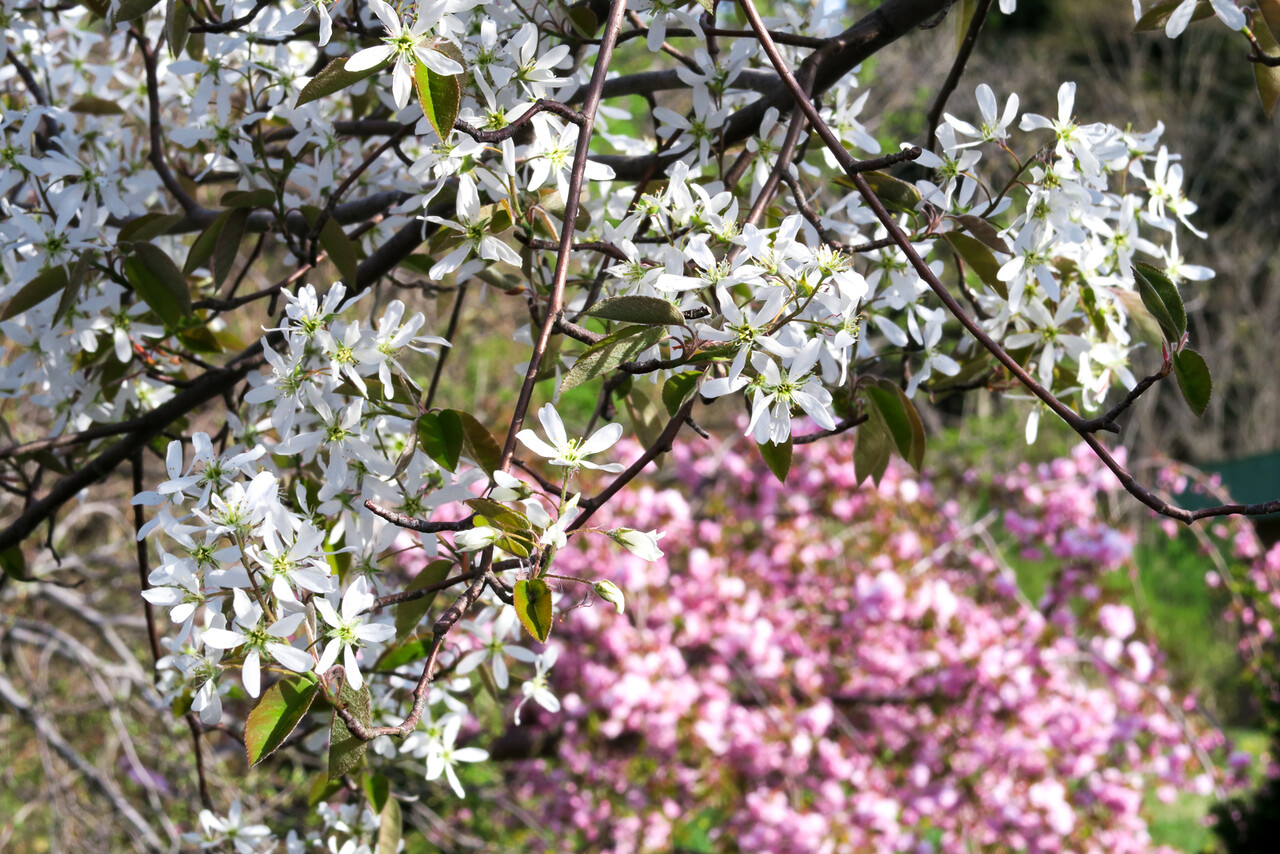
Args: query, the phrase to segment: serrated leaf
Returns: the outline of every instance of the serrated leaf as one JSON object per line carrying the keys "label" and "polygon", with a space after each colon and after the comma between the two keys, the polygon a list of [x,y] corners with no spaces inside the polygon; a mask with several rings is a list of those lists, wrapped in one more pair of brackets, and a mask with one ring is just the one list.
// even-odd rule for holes
{"label": "serrated leaf", "polygon": [[474,461],[490,476],[500,467],[502,450],[488,430],[470,413],[454,410],[462,422],[466,450]]}
{"label": "serrated leaf", "polygon": [[347,56],[333,60],[304,86],[295,105],[297,107],[318,99],[341,91],[384,70],[391,63],[387,61],[372,68],[357,72],[346,72]]}
{"label": "serrated leaf", "polygon": [[[1253,63],[1256,83],[1265,114],[1269,119],[1280,96],[1280,67],[1269,66],[1262,63]],[[1280,57],[1280,45],[1273,33],[1274,27],[1269,16],[1263,26],[1255,26],[1253,30],[1263,54],[1269,57]],[[1280,0],[1271,0],[1272,13],[1280,19]],[[1263,5],[1263,12],[1267,12],[1267,6]]]}
{"label": "serrated leaf", "polygon": [[22,287],[10,299],[0,316],[0,320],[7,320],[41,304],[63,290],[68,284],[70,277],[68,269],[64,266],[59,265],[39,273]]}
{"label": "serrated leaf", "polygon": [[442,75],[433,71],[420,61],[415,66],[415,84],[420,104],[424,114],[442,141],[448,139],[459,111],[461,100],[461,82],[458,75]]}
{"label": "serrated leaf", "polygon": [[998,230],[989,221],[974,215],[965,214],[952,216],[952,219],[959,223],[976,238],[989,248],[1007,254],[1013,254],[1007,243],[999,234]]}
{"label": "serrated leaf", "polygon": [[150,243],[131,243],[132,253],[126,260],[124,266],[127,278],[138,294],[162,319],[168,328],[177,329],[192,310],[191,294],[186,278],[166,252]]}
{"label": "serrated leaf", "polygon": [[220,285],[230,273],[239,252],[240,244],[244,235],[250,213],[247,208],[232,208],[227,213],[227,217],[220,232],[216,236],[213,253],[211,270],[215,284]]}
{"label": "serrated leaf", "polygon": [[[436,597],[436,593],[430,593],[420,598],[397,604],[395,617],[396,639],[401,640],[413,632],[429,610]],[[405,592],[410,592],[441,583],[447,578],[455,562],[443,559],[430,562],[405,586]]]}
{"label": "serrated leaf", "polygon": [[941,235],[944,239],[983,283],[989,287],[1003,298],[1008,296],[1007,283],[1001,281],[998,275],[1001,265],[992,252],[984,243],[962,232],[952,231]]}
{"label": "serrated leaf", "polygon": [[[331,729],[331,739],[328,760],[328,775],[330,780],[336,780],[356,767],[361,760],[367,748],[367,743],[353,735],[335,709]],[[371,723],[371,695],[368,685],[364,684],[358,692],[352,689],[348,680],[344,679],[339,700],[356,719],[366,726]]]}
{"label": "serrated leaf", "polygon": [[635,295],[609,298],[599,302],[586,312],[587,315],[608,320],[647,325],[682,325],[685,321],[683,314],[669,301],[656,297]]}
{"label": "serrated leaf", "polygon": [[1173,358],[1174,371],[1178,386],[1187,404],[1197,416],[1202,416],[1207,409],[1212,393],[1212,379],[1206,363],[1202,356],[1194,350],[1185,347],[1182,351],[1174,353]]}
{"label": "serrated leaf", "polygon": [[868,409],[868,420],[857,428],[854,451],[855,476],[859,485],[869,477],[878,485],[889,463],[892,444],[887,428],[877,408],[873,406]]}
{"label": "serrated leaf", "polygon": [[789,437],[786,442],[778,444],[773,442],[763,443],[756,443],[761,455],[770,470],[780,482],[785,483],[788,474],[791,466],[793,454],[793,443]]}
{"label": "serrated leaf", "polygon": [[465,439],[463,423],[457,412],[450,410],[445,410],[439,413],[429,412],[419,416],[417,423],[417,431],[420,447],[427,456],[447,471],[456,472]]}
{"label": "serrated leaf", "polygon": [[1133,265],[1135,283],[1144,305],[1156,320],[1168,342],[1176,345],[1186,331],[1186,313],[1181,296],[1175,284],[1160,270],[1148,264],[1137,262]]}
{"label": "serrated leaf", "polygon": [[222,207],[231,208],[252,208],[271,207],[275,204],[277,197],[275,191],[267,188],[260,188],[251,190],[237,190],[228,192],[221,197],[220,202]]}
{"label": "serrated leaf", "polygon": [[674,416],[696,390],[702,373],[695,371],[690,371],[674,375],[667,379],[662,388],[662,399],[669,415]]}
{"label": "serrated leaf", "polygon": [[309,675],[279,680],[268,687],[246,719],[244,733],[244,741],[250,768],[276,750],[293,731],[309,709],[319,687],[319,683]]}
{"label": "serrated leaf", "polygon": [[[1153,7],[1149,10],[1135,23],[1134,31],[1138,32],[1163,29],[1175,10],[1182,4],[1182,0],[1172,0]],[[1197,5],[1189,22],[1195,22],[1215,15],[1209,0],[1202,0]]]}
{"label": "serrated leaf", "polygon": [[521,624],[532,637],[540,642],[545,642],[551,629],[552,621],[552,596],[550,588],[543,579],[521,579],[515,583],[513,591],[514,606]]}
{"label": "serrated leaf", "polygon": [[89,95],[79,97],[67,109],[73,113],[98,116],[119,115],[124,115],[125,111],[118,102]]}
{"label": "serrated leaf", "polygon": [[147,241],[165,234],[175,225],[184,218],[182,214],[168,214],[161,212],[152,212],[134,218],[119,229],[117,242]]}
{"label": "serrated leaf", "polygon": [[388,795],[387,801],[379,813],[379,827],[377,843],[374,854],[396,854],[400,847],[403,831],[403,820],[401,808],[394,796]]}
{"label": "serrated leaf", "polygon": [[623,328],[602,339],[584,351],[563,378],[560,391],[563,393],[583,383],[604,375],[624,362],[630,361],[665,337],[667,333],[664,328],[638,325],[631,325]]}

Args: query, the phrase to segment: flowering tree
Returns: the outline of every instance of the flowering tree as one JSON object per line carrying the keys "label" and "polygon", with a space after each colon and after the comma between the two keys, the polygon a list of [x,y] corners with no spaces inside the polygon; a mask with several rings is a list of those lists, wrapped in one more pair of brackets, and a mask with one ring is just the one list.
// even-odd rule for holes
{"label": "flowering tree", "polygon": [[[1133,476],[1103,439],[1144,391],[1172,375],[1193,411],[1204,411],[1212,388],[1207,365],[1189,345],[1179,283],[1213,275],[1183,258],[1178,238],[1197,235],[1178,160],[1151,131],[1085,122],[1065,81],[1048,116],[1022,110],[1017,96],[977,86],[977,106],[946,110],[993,4],[988,0],[888,0],[865,14],[778,3],[767,20],[751,1],[498,3],[471,0],[314,2],[139,0],[51,7],[4,2],[0,328],[8,340],[0,393],[22,403],[0,455],[10,518],[0,535],[0,560],[12,584],[43,577],[19,546],[43,530],[50,553],[63,546],[56,515],[85,488],[129,463],[139,573],[160,689],[200,740],[235,716],[252,765],[288,743],[328,755],[321,802],[358,777],[394,851],[401,809],[366,750],[389,762],[414,758],[461,796],[458,766],[487,756],[459,740],[474,700],[472,672],[507,690],[510,657],[526,670],[525,699],[555,712],[557,647],[543,647],[564,607],[588,591],[623,611],[629,592],[608,562],[663,557],[663,531],[603,508],[690,431],[699,408],[732,397],[746,408],[745,431],[780,482],[806,478],[795,447],[856,430],[851,486],[885,483],[893,455],[919,471],[927,439],[914,400],[978,387],[1032,395],[1029,442],[1044,410],[1065,421],[1126,491],[1170,520],[1276,511],[1280,503],[1185,510]],[[887,153],[861,123],[872,88],[857,96],[859,65],[908,32],[955,18],[958,56],[927,114],[925,141]],[[441,382],[466,304],[507,295],[529,316],[512,334],[525,350],[518,389],[496,435]],[[1267,111],[1280,93],[1280,4],[1188,1],[1134,9],[1139,26],[1177,37],[1191,21],[1211,18],[1245,36]],[[214,808],[201,765],[205,835],[252,848],[266,833]],[[596,399],[586,421],[565,424],[566,405],[543,404],[533,430],[525,418],[545,391]],[[1054,834],[1071,834],[1061,783],[1046,782],[1035,794]],[[412,290],[453,300],[447,319],[411,312]],[[291,734],[314,709],[333,709],[319,742]],[[621,408],[643,448],[617,462]],[[422,569],[402,586],[387,568],[410,548]],[[584,568],[567,558],[571,547],[613,550]],[[164,847],[144,821],[131,819],[143,844]],[[611,476],[584,486],[577,475],[590,468]],[[22,709],[21,692],[4,681],[6,703]],[[147,471],[148,454],[164,459],[164,476]],[[994,609],[977,620],[1029,619]],[[362,821],[332,808],[329,825]]]}

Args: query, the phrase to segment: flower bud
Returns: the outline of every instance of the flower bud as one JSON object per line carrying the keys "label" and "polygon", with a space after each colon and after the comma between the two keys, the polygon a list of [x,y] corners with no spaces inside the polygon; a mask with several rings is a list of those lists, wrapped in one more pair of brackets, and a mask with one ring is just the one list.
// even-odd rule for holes
{"label": "flower bud", "polygon": [[618,614],[624,613],[625,602],[623,593],[617,585],[610,581],[600,581],[594,584],[594,589],[597,595],[603,600],[613,605],[616,609]]}

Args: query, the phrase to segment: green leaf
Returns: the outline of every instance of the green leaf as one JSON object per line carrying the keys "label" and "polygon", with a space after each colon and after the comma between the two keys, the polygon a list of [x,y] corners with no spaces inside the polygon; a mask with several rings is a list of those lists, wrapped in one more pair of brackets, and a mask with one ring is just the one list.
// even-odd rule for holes
{"label": "green leaf", "polygon": [[67,286],[70,277],[67,267],[59,265],[48,269],[35,276],[10,299],[0,316],[0,320],[7,320],[37,306],[56,295]]}
{"label": "green leaf", "polygon": [[464,443],[465,435],[462,419],[456,411],[445,410],[438,413],[428,412],[420,416],[417,423],[417,429],[420,445],[424,453],[444,469],[451,472],[456,472]]}
{"label": "green leaf", "polygon": [[1212,383],[1210,372],[1203,357],[1194,350],[1185,347],[1182,351],[1173,353],[1173,365],[1178,386],[1187,404],[1197,416],[1203,416],[1211,399]]}
{"label": "green leaf", "polygon": [[887,468],[890,458],[892,440],[877,407],[869,407],[868,412],[868,420],[857,428],[854,452],[855,474],[856,479],[859,485],[869,476],[877,486]]}
{"label": "green leaf", "polygon": [[893,441],[900,455],[918,472],[922,464],[926,439],[922,421],[912,402],[898,386],[886,380],[881,380],[875,385],[869,386],[865,389],[867,397],[879,413],[889,436]]}
{"label": "green leaf", "polygon": [[19,545],[13,545],[0,552],[0,570],[8,577],[16,581],[32,581],[36,579],[28,577],[24,553]]}
{"label": "green leaf", "polygon": [[441,141],[448,139],[459,111],[461,99],[461,83],[458,75],[442,75],[433,71],[420,61],[415,64],[415,82],[421,108]]}
{"label": "green leaf", "polygon": [[1003,298],[1008,297],[1007,284],[999,279],[998,273],[1001,265],[992,252],[983,242],[962,232],[952,231],[941,235],[945,240],[982,282]]}
{"label": "green leaf", "polygon": [[375,815],[382,812],[390,794],[390,781],[382,774],[365,774],[362,780],[362,788]]}
{"label": "green leaf", "polygon": [[188,251],[187,257],[183,267],[184,274],[191,275],[198,268],[207,264],[212,257],[220,234],[230,216],[231,211],[223,211],[199,234]]}
{"label": "green leaf", "polygon": [[[354,286],[358,276],[358,257],[355,243],[348,237],[338,221],[331,216],[325,220],[318,237],[319,242],[348,285]],[[323,213],[319,208],[312,206],[305,206],[301,209],[309,224],[314,227]]]}
{"label": "green leaf", "polygon": [[[401,640],[413,632],[429,610],[435,599],[437,594],[433,592],[425,595],[421,598],[403,602],[397,605],[395,617],[396,639]],[[405,588],[405,592],[410,592],[441,583],[447,578],[451,569],[454,565],[453,561],[443,559],[432,561],[412,578]]]}
{"label": "green leaf", "polygon": [[[599,30],[600,25],[598,17],[586,2],[569,7],[568,12],[569,21],[577,34],[588,39],[594,39]],[[711,11],[716,0],[698,0],[699,4]]]}
{"label": "green leaf", "polygon": [[988,247],[1006,254],[1012,254],[1012,250],[1004,239],[1000,237],[998,230],[988,221],[978,216],[965,214],[950,217],[960,224],[975,237]]}
{"label": "green leaf", "polygon": [[458,416],[462,423],[466,449],[470,457],[490,476],[500,467],[502,450],[490,433],[472,414],[462,411],[453,410]]}
{"label": "green leaf", "polygon": [[[1174,12],[1181,4],[1182,0],[1172,0],[1157,5],[1148,10],[1135,24],[1134,31],[1138,32],[1163,29]],[[1193,23],[1215,15],[1209,0],[1200,0],[1190,20]]]}
{"label": "green leaf", "polygon": [[175,58],[181,55],[190,34],[190,11],[184,0],[167,0],[166,7],[166,34],[171,56]]}
{"label": "green leaf", "polygon": [[785,443],[777,444],[772,442],[764,443],[756,443],[762,457],[772,473],[777,477],[779,481],[785,483],[792,462],[793,450],[793,441],[789,438]]}
{"label": "green leaf", "polygon": [[388,646],[376,662],[373,669],[376,672],[387,672],[392,671],[403,665],[426,658],[430,650],[430,640],[425,638],[416,638],[396,645]]}
{"label": "green leaf", "polygon": [[529,634],[540,642],[545,642],[551,629],[552,619],[552,595],[549,587],[543,579],[521,579],[515,583],[513,593],[514,603],[519,620]]}
{"label": "green leaf", "polygon": [[526,515],[492,499],[482,498],[475,498],[464,501],[476,514],[484,517],[489,526],[508,532],[527,533],[533,530],[532,522]]}
{"label": "green leaf", "polygon": [[234,265],[246,228],[250,213],[247,208],[232,208],[227,213],[227,218],[215,240],[211,270],[215,284],[220,285],[226,278]]}
{"label": "green leaf", "polygon": [[395,797],[389,794],[383,807],[379,812],[380,819],[377,842],[374,854],[396,854],[400,847],[403,831],[403,821],[401,807]]}
{"label": "green leaf", "polygon": [[311,676],[305,675],[294,678],[281,679],[267,688],[245,721],[244,740],[250,767],[255,765],[278,748],[296,727],[305,715],[319,689],[319,683]]}
{"label": "green leaf", "polygon": [[304,86],[295,105],[297,107],[347,88],[362,80],[369,78],[379,73],[389,65],[389,60],[372,68],[357,72],[346,72],[346,63],[349,58],[344,57],[333,60]]}
{"label": "green leaf", "polygon": [[143,242],[131,244],[132,253],[125,261],[124,267],[127,278],[138,294],[162,319],[168,328],[177,330],[183,319],[191,315],[192,305],[190,290],[185,277],[167,253],[152,244]]}
{"label": "green leaf", "polygon": [[662,399],[669,415],[674,416],[696,390],[702,374],[697,371],[690,371],[671,376],[664,384],[662,390]]}
{"label": "green leaf", "polygon": [[[328,775],[330,780],[336,780],[356,767],[361,760],[367,748],[367,743],[353,735],[335,709],[331,727],[331,741],[328,760]],[[366,726],[371,723],[371,697],[368,685],[364,684],[358,692],[352,689],[348,681],[344,679],[339,700],[356,719]]]}
{"label": "green leaf", "polygon": [[[1253,63],[1256,83],[1265,114],[1269,119],[1280,96],[1280,67],[1268,66],[1262,63]],[[1262,26],[1254,26],[1253,31],[1263,54],[1269,57],[1280,56],[1280,47],[1273,32],[1275,28],[1269,16]],[[1270,5],[1273,14],[1280,18],[1280,0],[1271,0]],[[1263,12],[1267,12],[1267,5],[1262,5]],[[1280,24],[1280,20],[1275,23]]]}
{"label": "green leaf", "polygon": [[683,325],[686,319],[676,306],[662,298],[636,295],[608,298],[597,303],[585,314],[602,319],[648,325]]}
{"label": "green leaf", "polygon": [[583,352],[563,379],[560,391],[563,393],[583,383],[604,375],[624,362],[630,361],[665,337],[667,333],[664,328],[638,325],[631,325],[623,328],[607,336]]}
{"label": "green leaf", "polygon": [[67,285],[63,291],[54,315],[55,324],[70,311],[71,307],[76,304],[87,277],[88,272],[94,260],[96,253],[92,251],[86,251],[81,253],[71,271]]}
{"label": "green leaf", "polygon": [[227,208],[269,208],[275,205],[277,198],[275,191],[267,188],[260,188],[252,190],[237,190],[228,192],[221,197],[220,204]]}
{"label": "green leaf", "polygon": [[1175,284],[1160,270],[1148,264],[1137,262],[1133,266],[1134,275],[1139,294],[1144,305],[1156,320],[1168,342],[1176,345],[1186,331],[1186,315],[1181,296]]}
{"label": "green leaf", "polygon": [[68,107],[69,111],[74,113],[97,116],[124,115],[125,111],[117,101],[87,95],[79,98]]}
{"label": "green leaf", "polygon": [[326,801],[343,788],[341,781],[330,780],[327,773],[321,773],[313,782],[308,795],[308,805],[313,808],[322,802]]}
{"label": "green leaf", "polygon": [[920,192],[914,185],[879,171],[873,171],[862,174],[876,195],[888,209],[906,213],[914,213],[922,197]]}
{"label": "green leaf", "polygon": [[117,242],[147,241],[168,233],[169,229],[185,218],[180,214],[168,214],[161,212],[152,212],[134,218],[119,229]]}
{"label": "green leaf", "polygon": [[[1256,4],[1260,11],[1272,37],[1273,42],[1280,39],[1280,0],[1256,0]],[[1261,39],[1255,26],[1255,35]]]}
{"label": "green leaf", "polygon": [[958,11],[955,15],[956,30],[955,31],[956,49],[959,50],[969,29],[976,6],[977,0],[961,0],[958,6]]}
{"label": "green leaf", "polygon": [[122,0],[112,23],[119,23],[129,21],[143,16],[158,4],[161,0]]}
{"label": "green leaf", "polygon": [[[646,389],[638,385],[633,385],[624,398],[624,403],[638,440],[645,448],[653,445],[660,437],[667,423],[667,419],[663,417],[663,408],[652,398]],[[661,468],[665,455],[659,455],[654,462]]]}

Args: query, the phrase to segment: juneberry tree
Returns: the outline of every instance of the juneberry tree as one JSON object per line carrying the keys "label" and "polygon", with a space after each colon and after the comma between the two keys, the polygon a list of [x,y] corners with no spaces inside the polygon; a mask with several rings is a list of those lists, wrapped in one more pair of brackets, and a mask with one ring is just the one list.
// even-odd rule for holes
{"label": "juneberry tree", "polygon": [[[2,0],[0,54],[0,397],[5,402],[0,559],[8,591],[38,587],[127,654],[85,581],[96,560],[127,553],[150,659],[113,666],[54,621],[14,629],[125,683],[187,730],[199,819],[175,823],[162,785],[130,756],[145,809],[57,732],[23,683],[0,667],[0,697],[109,804],[137,848],[399,850],[406,809],[431,793],[456,833],[481,834],[489,820],[464,811],[468,770],[509,759],[515,769],[486,785],[539,808],[548,847],[667,851],[707,821],[704,845],[752,850],[1147,850],[1141,795],[1148,784],[1221,793],[1240,781],[1219,737],[1190,720],[1126,607],[1101,596],[1094,579],[1128,560],[1130,530],[1099,515],[1122,501],[1179,522],[1277,512],[1280,502],[1179,507],[1168,485],[1135,475],[1110,437],[1142,394],[1168,380],[1197,414],[1211,401],[1210,367],[1192,346],[1181,288],[1215,275],[1194,261],[1200,231],[1180,159],[1152,128],[1093,121],[1068,80],[1044,106],[961,78],[989,17],[1016,12],[1017,0],[885,0],[882,4],[636,0],[404,0],[90,0],[58,4]],[[987,482],[984,500],[1001,511],[974,522],[922,472],[928,435],[917,403],[979,388],[1030,398],[1028,443],[1046,417],[1066,422],[1082,449],[1053,468]],[[1280,2],[1133,2],[1138,37],[1178,39],[1192,22],[1236,33],[1267,113],[1280,95]],[[910,141],[877,136],[875,55],[919,28],[956,56]],[[252,824],[236,778],[209,769],[230,736],[255,768],[285,761],[316,769],[311,822]],[[1039,603],[1021,594],[987,533],[996,518],[1028,550],[1043,548],[1061,567]],[[445,377],[449,363],[509,357],[510,394],[491,407]],[[121,486],[104,513],[131,540],[82,533],[86,490],[104,480]],[[669,458],[686,497],[636,480]],[[1251,608],[1242,648],[1258,663],[1270,639]],[[702,425],[731,424],[745,444],[714,442]],[[1265,603],[1269,569],[1251,589]]]}

